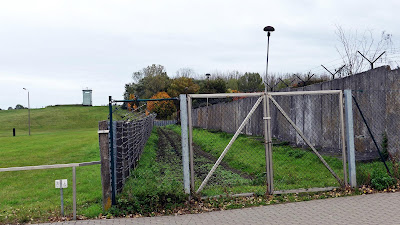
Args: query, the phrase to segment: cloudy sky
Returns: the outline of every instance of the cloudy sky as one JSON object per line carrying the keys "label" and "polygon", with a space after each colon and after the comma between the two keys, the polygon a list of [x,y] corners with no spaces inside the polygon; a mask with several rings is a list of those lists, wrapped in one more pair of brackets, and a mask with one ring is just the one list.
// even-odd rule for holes
{"label": "cloudy sky", "polygon": [[200,1],[178,0],[132,0],[128,1],[52,0],[45,1],[35,0],[22,1],[18,0],[0,0],[0,108],[4,109],[19,104],[27,106],[27,94],[22,88],[30,90],[31,104],[34,108],[57,104],[82,104],[82,88],[88,87],[93,89],[93,104],[98,105],[106,105],[109,94],[115,99],[121,99],[125,83],[131,82],[131,73],[152,64],[160,64],[165,66],[169,76],[173,77],[179,68],[190,68],[200,75],[215,71],[265,72],[266,54],[266,34],[262,29],[267,25],[275,26],[276,31],[272,33],[270,47],[270,72],[276,73],[297,72],[320,72],[322,63],[332,70],[341,65],[340,58],[335,46],[339,45],[335,32],[337,24],[346,29],[363,31],[368,29],[377,34],[383,31],[393,34],[393,43],[398,46],[400,38],[398,12],[400,1],[385,0],[380,2],[368,0],[347,1],[337,0],[278,0],[249,0],[245,1],[231,0],[204,0]]}

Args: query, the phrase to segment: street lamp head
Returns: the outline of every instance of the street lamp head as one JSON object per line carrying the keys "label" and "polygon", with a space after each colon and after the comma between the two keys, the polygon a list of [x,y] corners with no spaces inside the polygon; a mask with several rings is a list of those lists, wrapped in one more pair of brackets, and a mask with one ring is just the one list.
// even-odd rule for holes
{"label": "street lamp head", "polygon": [[271,32],[275,31],[274,27],[270,26],[266,26],[263,30],[266,32]]}
{"label": "street lamp head", "polygon": [[267,36],[269,37],[270,36],[270,32],[271,32],[275,31],[274,27],[270,26],[267,26],[263,29],[266,33],[267,31]]}
{"label": "street lamp head", "polygon": [[26,88],[23,88],[23,90],[26,90]]}

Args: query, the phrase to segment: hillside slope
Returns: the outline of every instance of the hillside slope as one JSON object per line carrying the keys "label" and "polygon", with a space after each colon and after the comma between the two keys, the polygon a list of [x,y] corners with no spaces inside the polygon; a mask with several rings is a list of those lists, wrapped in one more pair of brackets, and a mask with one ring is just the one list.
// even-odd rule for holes
{"label": "hillside slope", "polygon": [[[98,121],[107,119],[108,113],[108,108],[105,106],[88,107],[78,106],[56,106],[52,107],[48,107],[41,109],[31,109],[31,134],[49,132],[63,130],[97,129]],[[28,134],[28,109],[22,109],[20,110],[0,110],[0,137],[12,136],[12,129],[16,128],[17,136]]]}

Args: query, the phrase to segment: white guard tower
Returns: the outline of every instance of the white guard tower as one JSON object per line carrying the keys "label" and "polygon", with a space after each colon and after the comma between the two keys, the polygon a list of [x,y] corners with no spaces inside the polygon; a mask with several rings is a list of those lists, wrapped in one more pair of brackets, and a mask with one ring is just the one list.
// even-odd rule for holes
{"label": "white guard tower", "polygon": [[81,105],[86,106],[92,106],[92,90],[87,88],[81,91],[83,91],[83,104]]}

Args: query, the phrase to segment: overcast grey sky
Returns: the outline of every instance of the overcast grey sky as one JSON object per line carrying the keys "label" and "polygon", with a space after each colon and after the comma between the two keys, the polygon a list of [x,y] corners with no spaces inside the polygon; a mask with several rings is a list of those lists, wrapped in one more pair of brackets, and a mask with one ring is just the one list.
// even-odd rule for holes
{"label": "overcast grey sky", "polygon": [[393,34],[394,44],[398,46],[400,21],[398,17],[400,1],[391,0],[383,1],[359,0],[355,1],[329,0],[267,1],[209,0],[195,1],[183,0],[79,1],[0,0],[0,108],[6,109],[17,104],[27,105],[27,94],[22,88],[30,89],[31,107],[39,107],[57,104],[82,104],[82,88],[88,87],[93,89],[93,104],[98,105],[105,105],[110,94],[116,99],[121,99],[124,89],[124,84],[131,81],[131,73],[152,64],[162,64],[171,78],[179,68],[190,67],[198,74],[204,74],[211,71],[237,70],[263,73],[265,69],[266,51],[266,33],[261,30],[267,25],[275,26],[276,31],[271,34],[269,71],[274,73],[319,71],[322,63],[332,70],[341,64],[335,46],[339,44],[335,35],[335,25],[341,25],[346,29],[371,30],[378,34],[383,31]]}

